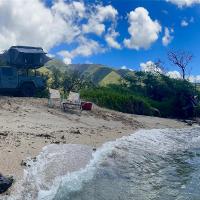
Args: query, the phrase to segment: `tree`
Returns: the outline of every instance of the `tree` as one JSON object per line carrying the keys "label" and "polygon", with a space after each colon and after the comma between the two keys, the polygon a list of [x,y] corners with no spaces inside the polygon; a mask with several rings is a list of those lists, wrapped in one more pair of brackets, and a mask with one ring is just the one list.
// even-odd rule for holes
{"label": "tree", "polygon": [[161,75],[161,74],[165,73],[165,71],[164,62],[162,60],[158,59],[154,62],[155,70],[156,72]]}
{"label": "tree", "polygon": [[55,89],[58,89],[60,87],[61,79],[62,78],[60,78],[62,73],[61,72],[59,69],[54,67],[52,70],[52,82],[51,87]]}
{"label": "tree", "polygon": [[194,56],[190,53],[185,51],[169,51],[168,54],[168,59],[181,70],[181,74],[183,79],[185,80],[188,65],[191,61],[193,57]]}
{"label": "tree", "polygon": [[76,91],[78,91],[83,88],[90,87],[92,86],[92,84],[89,80],[88,82],[83,75],[81,75],[79,71],[65,71],[63,74],[63,75],[62,79],[61,84],[65,92]]}

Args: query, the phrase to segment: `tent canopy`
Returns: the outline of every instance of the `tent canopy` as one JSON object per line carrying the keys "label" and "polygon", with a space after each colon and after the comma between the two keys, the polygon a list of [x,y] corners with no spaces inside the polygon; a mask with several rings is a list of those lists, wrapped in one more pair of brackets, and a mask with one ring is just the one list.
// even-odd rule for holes
{"label": "tent canopy", "polygon": [[1,60],[3,60],[3,62],[9,65],[19,68],[27,68],[25,69],[32,68],[38,68],[44,66],[44,64],[50,60],[50,58],[46,56],[46,54],[42,48],[40,47],[19,46],[12,46],[0,56]]}

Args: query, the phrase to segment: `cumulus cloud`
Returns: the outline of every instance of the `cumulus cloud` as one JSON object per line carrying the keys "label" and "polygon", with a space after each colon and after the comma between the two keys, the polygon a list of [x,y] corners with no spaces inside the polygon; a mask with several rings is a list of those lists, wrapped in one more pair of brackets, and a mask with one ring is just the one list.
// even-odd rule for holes
{"label": "cumulus cloud", "polygon": [[182,28],[183,27],[187,27],[189,24],[186,20],[182,20],[181,23]]}
{"label": "cumulus cloud", "polygon": [[156,65],[153,61],[148,61],[145,63],[140,63],[140,65],[141,71],[155,73],[162,73],[162,69],[161,69],[158,67]]}
{"label": "cumulus cloud", "polygon": [[72,63],[72,60],[73,58],[70,52],[66,50],[63,50],[57,53],[57,54],[62,57],[64,63],[67,64],[67,65]]}
{"label": "cumulus cloud", "polygon": [[128,68],[126,66],[122,66],[121,69],[126,70]]}
{"label": "cumulus cloud", "polygon": [[125,66],[123,66],[120,68],[124,70],[135,71],[133,69],[129,68],[128,67],[124,65]]}
{"label": "cumulus cloud", "polygon": [[148,49],[158,38],[159,34],[161,31],[161,26],[157,20],[154,21],[150,18],[149,13],[146,9],[142,7],[139,7],[135,9],[136,10],[130,12],[129,17],[128,15],[130,25],[128,29],[128,31],[131,37],[129,39],[125,39],[124,42],[124,44],[127,48],[134,49],[138,50],[142,48],[144,49]]}
{"label": "cumulus cloud", "polygon": [[88,23],[84,24],[83,23],[82,29],[84,33],[93,33],[100,36],[101,35],[105,32],[105,26],[104,22],[107,21],[112,21],[114,24],[116,19],[118,12],[113,6],[109,5],[107,6],[97,6],[96,9],[94,8],[95,11],[93,12],[89,18]]}
{"label": "cumulus cloud", "polygon": [[[177,71],[170,71],[165,74],[171,78],[178,79],[182,79],[181,73]],[[187,80],[191,82],[192,83],[200,83],[200,75],[195,75],[197,76],[193,75],[189,75],[191,76],[187,76]]]}
{"label": "cumulus cloud", "polygon": [[173,39],[173,36],[169,35],[172,33],[173,33],[173,29],[169,30],[169,28],[165,27],[165,33],[162,39],[162,42],[164,46],[168,46],[169,42],[170,44]]}
{"label": "cumulus cloud", "polygon": [[189,76],[188,80],[193,83],[200,83],[200,75],[194,76],[195,75],[190,75],[192,76]]}
{"label": "cumulus cloud", "polygon": [[79,20],[85,17],[86,9],[85,4],[83,2],[73,1],[69,3],[65,3],[63,0],[59,0],[52,6],[52,10],[57,13],[61,14],[66,20]]}
{"label": "cumulus cloud", "polygon": [[[57,45],[64,44],[76,46],[71,52],[65,50],[61,53],[65,63],[69,63],[77,56],[86,56],[102,52],[102,49],[107,48],[108,46],[112,48],[120,49],[121,45],[116,40],[119,34],[115,29],[117,22],[117,17],[118,13],[116,9],[110,5],[104,6],[101,4],[86,4],[81,0],[72,1],[70,0],[58,0],[52,1],[52,6],[47,7],[42,0],[8,0],[0,1],[0,51],[7,49],[13,45],[20,45],[41,46],[47,51]],[[92,36],[87,33],[94,33],[98,35],[102,35],[102,39],[104,39],[106,43],[104,48],[96,41],[90,38]]]}
{"label": "cumulus cloud", "polygon": [[194,18],[192,17],[189,19],[183,19],[181,22],[181,26],[183,27],[187,27],[190,23],[194,23]]}
{"label": "cumulus cloud", "polygon": [[107,43],[111,48],[120,49],[121,49],[121,45],[116,41],[116,39],[119,35],[119,33],[112,29],[111,28],[109,32],[105,37],[105,39]]}
{"label": "cumulus cloud", "polygon": [[1,1],[0,6],[0,41],[0,49],[6,49],[12,45],[25,45],[42,46],[46,49],[50,49],[56,44],[63,42],[72,42],[74,38],[79,32],[78,28],[69,20],[68,21],[64,20],[62,16],[57,12],[56,7],[57,3],[55,3],[55,9],[50,9],[45,6],[40,0],[7,0],[5,1]]}
{"label": "cumulus cloud", "polygon": [[169,71],[169,73],[168,71],[166,75],[170,77],[171,78],[178,79],[182,78],[182,77],[180,73],[181,72],[175,71]]}
{"label": "cumulus cloud", "polygon": [[67,64],[71,64],[73,59],[78,56],[88,57],[94,54],[101,53],[105,52],[105,49],[97,42],[91,39],[87,39],[87,38],[82,37],[80,38],[79,39],[79,43],[77,47],[71,51],[60,51],[58,54],[62,57],[64,62]]}
{"label": "cumulus cloud", "polygon": [[167,0],[165,1],[170,2],[176,5],[181,8],[184,7],[189,7],[195,4],[200,4],[200,0]]}

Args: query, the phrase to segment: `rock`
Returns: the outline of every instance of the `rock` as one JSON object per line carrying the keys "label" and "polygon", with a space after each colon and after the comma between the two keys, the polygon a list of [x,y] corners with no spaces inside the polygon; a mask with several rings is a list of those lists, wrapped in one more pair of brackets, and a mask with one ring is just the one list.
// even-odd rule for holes
{"label": "rock", "polygon": [[65,139],[64,135],[60,138],[63,140]]}
{"label": "rock", "polygon": [[4,176],[0,174],[0,194],[5,192],[10,188],[12,184],[14,179],[12,178],[14,177],[4,177]]}
{"label": "rock", "polygon": [[1,131],[0,136],[2,136],[7,137],[8,135],[9,134],[4,132],[2,133]]}
{"label": "rock", "polygon": [[81,134],[80,130],[75,130],[71,131],[71,133],[76,134]]}
{"label": "rock", "polygon": [[38,134],[35,136],[40,137],[45,137],[43,138],[48,139],[52,138],[54,137],[48,134]]}
{"label": "rock", "polygon": [[192,126],[193,124],[197,123],[197,121],[191,120],[184,120],[184,121],[188,126]]}
{"label": "rock", "polygon": [[21,166],[25,166],[26,167],[27,166],[27,162],[23,160],[22,160],[20,164]]}

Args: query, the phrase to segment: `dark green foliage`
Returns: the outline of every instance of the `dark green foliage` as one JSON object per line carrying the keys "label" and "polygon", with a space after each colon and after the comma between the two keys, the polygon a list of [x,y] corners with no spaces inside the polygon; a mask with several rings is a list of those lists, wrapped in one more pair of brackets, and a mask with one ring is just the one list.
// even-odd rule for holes
{"label": "dark green foliage", "polygon": [[[192,102],[195,94],[195,89],[193,85],[189,82],[185,80],[179,79],[172,79],[164,75],[159,74],[145,73],[140,73],[140,81],[138,80],[138,76],[136,76],[137,79],[134,78],[130,79],[130,76],[127,80],[129,83],[129,87],[131,91],[136,93],[149,99],[148,101],[151,106],[159,110],[161,116],[166,117],[188,118],[194,116],[194,106]],[[137,84],[141,82],[141,79],[143,84]]]}
{"label": "dark green foliage", "polygon": [[134,94],[130,94],[125,90],[123,91],[119,89],[110,87],[111,88],[102,87],[100,88],[96,88],[84,90],[81,91],[81,95],[83,99],[89,100],[96,103],[97,105],[109,108],[115,110],[127,113],[131,113],[147,115],[151,115],[151,106],[143,99],[140,97],[132,95]]}
{"label": "dark green foliage", "polygon": [[199,117],[200,115],[200,105],[199,105],[195,108],[195,112],[194,110],[195,114],[194,113],[195,117]]}
{"label": "dark green foliage", "polygon": [[[199,92],[194,85],[186,80],[178,79],[172,79],[162,74],[157,73],[133,72],[129,73],[118,70],[118,73],[123,75],[120,85],[109,85],[106,87],[98,87],[92,80],[92,75],[89,80],[79,71],[73,70],[61,71],[56,68],[51,69],[52,75],[49,82],[50,82],[49,86],[53,88],[60,89],[65,96],[70,91],[81,91],[81,94],[84,99],[89,100],[101,106],[127,113],[131,113],[148,115],[152,115],[164,117],[183,118],[190,118],[196,116],[200,116],[200,109],[197,102],[194,104],[194,95],[200,96]],[[109,72],[109,68],[102,67],[102,70],[96,70],[95,72],[102,72],[99,76],[104,75]],[[94,75],[96,77],[98,73]],[[94,79],[98,82],[99,80]]]}
{"label": "dark green foliage", "polygon": [[80,71],[66,71],[63,73],[61,73],[61,86],[64,91],[68,93],[71,91],[73,91],[77,92],[81,90],[83,88],[87,88],[88,86],[92,87],[92,83],[86,79],[78,72]]}
{"label": "dark green foliage", "polygon": [[59,69],[55,68],[53,68],[52,71],[52,83],[51,87],[54,89],[56,89],[60,88],[61,84],[61,77],[62,73]]}
{"label": "dark green foliage", "polygon": [[194,95],[196,95],[194,86],[189,81],[183,80],[172,79],[166,76],[159,74],[146,73],[142,72],[138,72],[133,76],[126,77],[126,82],[121,85],[111,85],[107,87],[96,88],[91,90],[83,90],[81,94],[84,98],[92,101],[98,104],[98,105],[123,112],[150,115],[154,115],[164,117],[186,118],[190,118],[196,115],[200,117],[200,109],[195,109],[196,105],[194,105],[193,99]]}
{"label": "dark green foliage", "polygon": [[49,97],[49,93],[48,89],[47,89],[40,91],[36,91],[36,93],[35,97],[40,98],[48,98]]}

